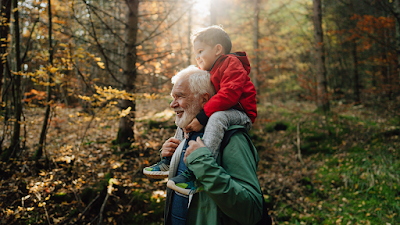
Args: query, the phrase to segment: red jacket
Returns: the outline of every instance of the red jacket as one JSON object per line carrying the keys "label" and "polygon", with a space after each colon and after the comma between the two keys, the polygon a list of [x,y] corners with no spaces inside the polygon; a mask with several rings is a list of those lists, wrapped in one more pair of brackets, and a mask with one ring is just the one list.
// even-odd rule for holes
{"label": "red jacket", "polygon": [[255,88],[249,77],[250,69],[250,64],[247,56],[245,52],[238,52],[220,56],[216,61],[210,71],[211,75],[211,80],[217,92],[204,106],[204,111],[200,112],[196,117],[202,125],[206,124],[209,118],[214,112],[227,110],[231,108],[242,110],[247,114],[253,123],[257,117],[256,94]]}

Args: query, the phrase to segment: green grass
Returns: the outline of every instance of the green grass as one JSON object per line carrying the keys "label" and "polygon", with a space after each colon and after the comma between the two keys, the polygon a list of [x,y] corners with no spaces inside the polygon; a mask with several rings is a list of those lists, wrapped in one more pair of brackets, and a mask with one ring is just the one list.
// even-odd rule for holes
{"label": "green grass", "polygon": [[[322,161],[322,165],[317,167],[312,177],[305,177],[299,181],[302,190],[297,197],[303,199],[303,204],[292,204],[283,201],[279,202],[276,208],[276,218],[279,224],[325,224],[329,225],[340,224],[400,224],[400,176],[399,133],[398,129],[382,131],[378,123],[351,116],[337,116],[329,115],[328,119],[310,119],[301,124],[300,128],[301,140],[301,153],[317,162]],[[286,136],[296,137],[296,129],[286,129]],[[274,123],[266,125],[265,131],[272,130]],[[284,119],[290,122],[290,117]]]}
{"label": "green grass", "polygon": [[289,224],[294,224],[300,222],[311,224],[400,224],[400,186],[399,182],[400,176],[400,160],[397,152],[389,151],[391,145],[385,145],[385,143],[379,143],[362,152],[363,148],[356,146],[345,156],[338,156],[326,158],[324,165],[317,169],[309,189],[314,191],[307,197],[310,207],[299,213],[288,207],[284,214],[292,214]]}

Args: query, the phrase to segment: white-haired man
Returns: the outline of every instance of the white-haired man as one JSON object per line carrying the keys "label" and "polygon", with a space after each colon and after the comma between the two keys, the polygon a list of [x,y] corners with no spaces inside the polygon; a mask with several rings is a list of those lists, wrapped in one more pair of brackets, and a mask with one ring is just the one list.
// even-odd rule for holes
{"label": "white-haired man", "polygon": [[231,136],[223,154],[219,154],[216,160],[201,140],[202,132],[190,132],[187,139],[183,139],[182,128],[186,127],[202,109],[207,101],[216,93],[207,72],[192,66],[183,70],[171,79],[174,84],[171,94],[173,99],[170,105],[176,113],[176,123],[179,128],[175,137],[169,139],[163,144],[161,156],[166,157],[172,156],[169,172],[169,178],[171,179],[189,169],[195,174],[197,186],[202,186],[202,191],[194,195],[185,195],[167,188],[167,196],[165,210],[165,224],[179,225],[188,224],[205,224],[210,225],[217,224],[254,224],[262,218],[263,199],[256,173],[258,158],[257,152],[247,134],[242,132],[237,132]]}

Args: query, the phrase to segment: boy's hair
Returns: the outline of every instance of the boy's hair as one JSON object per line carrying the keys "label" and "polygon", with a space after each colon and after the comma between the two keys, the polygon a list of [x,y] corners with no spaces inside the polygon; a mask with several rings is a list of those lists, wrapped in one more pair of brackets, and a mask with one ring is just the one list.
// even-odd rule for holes
{"label": "boy's hair", "polygon": [[200,29],[193,33],[191,38],[192,40],[192,44],[197,40],[204,42],[204,43],[213,47],[218,44],[220,44],[224,49],[224,54],[229,54],[231,50],[232,46],[231,40],[228,34],[224,31],[222,27],[217,25],[213,25],[205,28]]}

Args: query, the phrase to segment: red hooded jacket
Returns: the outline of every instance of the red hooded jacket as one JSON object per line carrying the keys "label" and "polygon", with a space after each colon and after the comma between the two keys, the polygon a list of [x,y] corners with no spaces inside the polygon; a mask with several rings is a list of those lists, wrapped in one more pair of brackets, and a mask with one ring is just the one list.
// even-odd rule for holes
{"label": "red hooded jacket", "polygon": [[211,75],[211,80],[217,92],[205,105],[203,110],[196,117],[202,125],[206,124],[209,118],[214,112],[227,110],[233,108],[244,111],[249,117],[253,123],[257,116],[256,95],[256,91],[254,85],[251,81],[249,76],[250,70],[250,64],[247,56],[245,52],[237,52],[235,53],[220,56],[215,62],[210,71]]}

